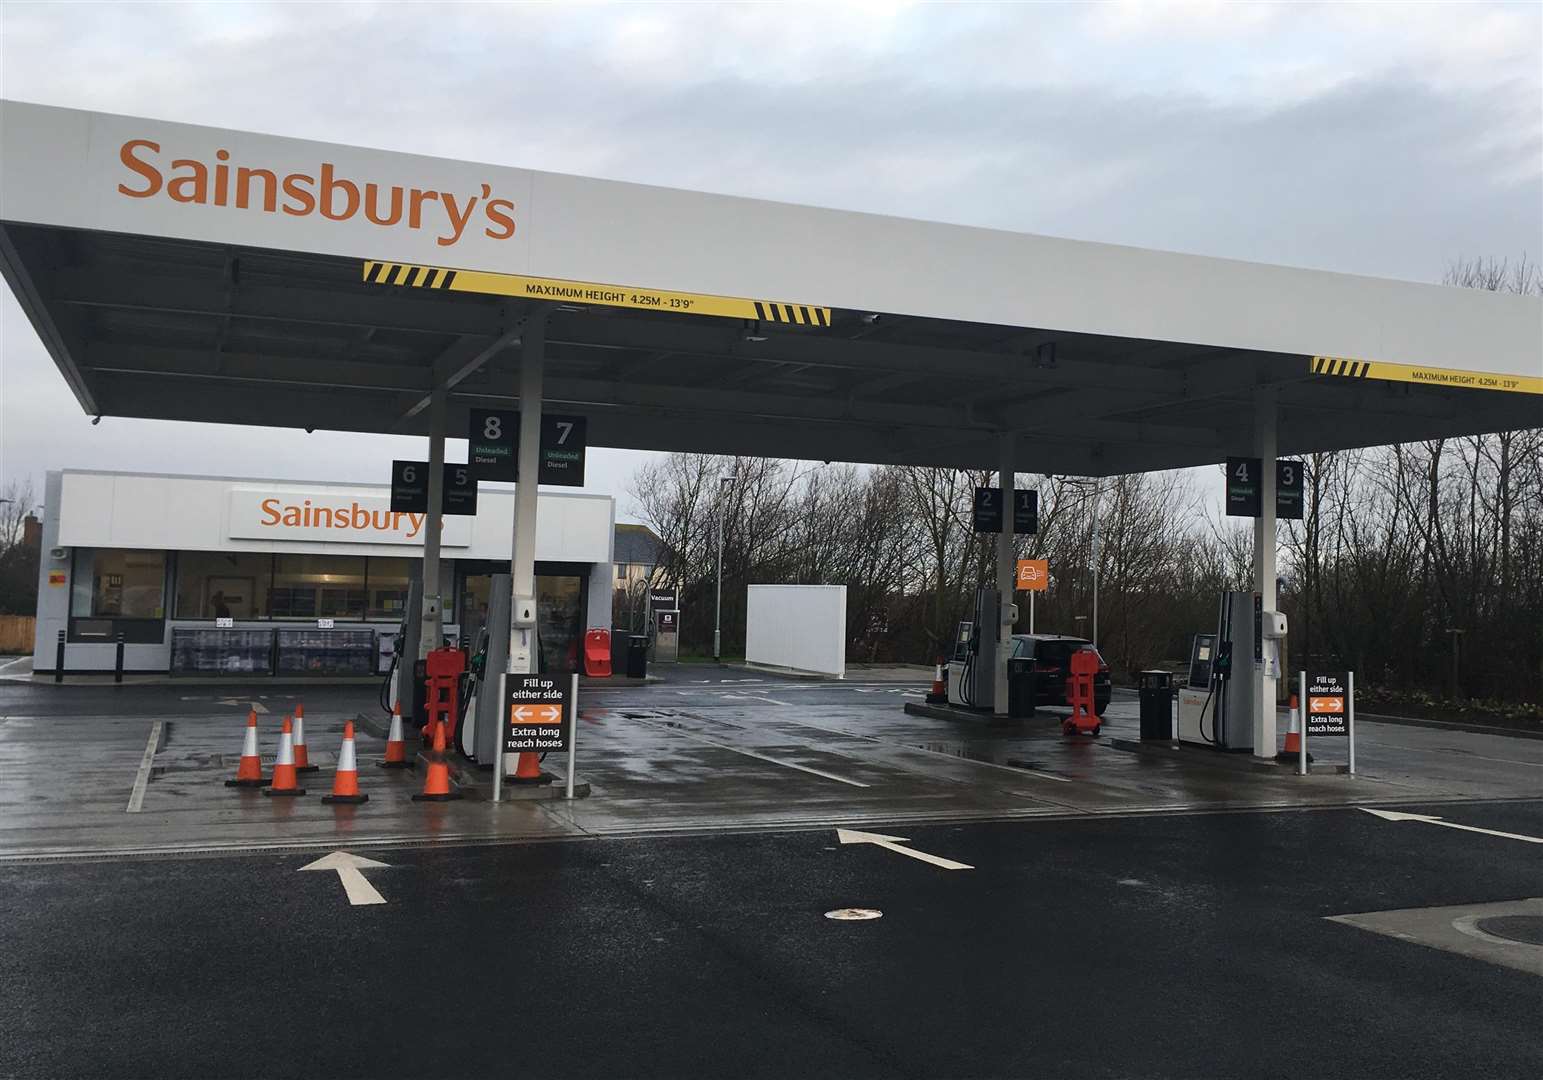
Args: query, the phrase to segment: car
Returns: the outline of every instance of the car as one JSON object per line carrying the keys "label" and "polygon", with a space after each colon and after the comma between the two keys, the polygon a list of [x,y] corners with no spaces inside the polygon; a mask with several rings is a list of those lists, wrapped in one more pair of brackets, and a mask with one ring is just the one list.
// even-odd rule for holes
{"label": "car", "polygon": [[[1037,678],[1035,706],[1067,705],[1066,688],[1071,654],[1082,649],[1091,649],[1097,653],[1091,641],[1079,637],[1049,634],[1015,634],[1012,657],[1016,659],[1031,658]],[[1112,692],[1112,683],[1108,666],[1100,654],[1098,670],[1094,677],[1095,714],[1102,716],[1110,703]]]}

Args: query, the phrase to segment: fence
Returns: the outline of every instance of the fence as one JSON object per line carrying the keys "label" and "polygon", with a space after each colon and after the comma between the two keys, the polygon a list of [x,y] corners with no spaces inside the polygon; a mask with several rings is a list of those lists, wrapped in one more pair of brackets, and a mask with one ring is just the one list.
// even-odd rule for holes
{"label": "fence", "polygon": [[29,615],[0,615],[0,655],[21,654],[31,654],[34,648],[35,628],[36,618]]}

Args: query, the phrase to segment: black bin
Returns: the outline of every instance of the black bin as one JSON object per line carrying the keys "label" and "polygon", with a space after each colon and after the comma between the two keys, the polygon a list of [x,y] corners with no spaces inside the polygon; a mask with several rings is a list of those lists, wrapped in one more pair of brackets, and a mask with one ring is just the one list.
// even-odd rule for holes
{"label": "black bin", "polygon": [[646,635],[630,635],[628,639],[625,673],[627,677],[641,679],[646,677],[647,671],[647,661],[648,639]]}
{"label": "black bin", "polygon": [[1170,741],[1173,737],[1173,698],[1172,673],[1161,670],[1145,670],[1138,674],[1138,690],[1140,717],[1140,739],[1145,740]]}
{"label": "black bin", "polygon": [[1010,718],[1017,719],[1029,718],[1033,716],[1036,702],[1037,688],[1037,676],[1034,670],[1034,662],[1032,658],[1009,658],[1008,665],[1008,714]]}

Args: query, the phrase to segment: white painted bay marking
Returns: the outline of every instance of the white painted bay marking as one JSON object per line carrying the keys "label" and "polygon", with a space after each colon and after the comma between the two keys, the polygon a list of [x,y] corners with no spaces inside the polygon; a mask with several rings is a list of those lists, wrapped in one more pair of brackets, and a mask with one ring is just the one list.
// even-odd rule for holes
{"label": "white painted bay marking", "polygon": [[368,881],[360,871],[364,868],[385,868],[387,864],[342,851],[335,851],[299,869],[303,871],[336,871],[351,906],[386,904],[386,900]]}
{"label": "white painted bay marking", "polygon": [[926,862],[946,870],[969,870],[975,868],[970,865],[902,846],[908,838],[837,828],[839,844],[871,844],[917,860]]}
{"label": "white painted bay marking", "polygon": [[1030,769],[979,760],[923,747],[898,743],[861,733],[778,717],[777,723],[786,723],[873,742],[905,751],[932,754],[976,766],[1007,771],[1021,776],[1027,775],[1057,782],[1070,783],[1074,781],[1070,778]]}
{"label": "white painted bay marking", "polygon": [[142,805],[164,721],[158,720],[152,724],[146,748],[137,772],[136,777],[126,809],[127,813],[138,813],[142,811]]}
{"label": "white painted bay marking", "polygon": [[1543,838],[1487,829],[1450,822],[1436,816],[1387,811],[1364,807],[1359,807],[1363,811],[1383,819],[1394,822],[1413,821],[1438,825],[1453,829],[1543,845]]}
{"label": "white painted bay marking", "polygon": [[869,788],[869,784],[784,760],[771,757],[754,751],[709,739],[691,732],[655,723],[645,719],[633,717],[634,721],[718,748],[742,755],[860,788]]}
{"label": "white painted bay marking", "polygon": [[1540,768],[1543,768],[1543,762],[1538,762],[1515,759],[1505,759],[1469,753],[1459,748],[1439,748],[1419,747],[1368,740],[1363,737],[1363,744],[1384,748],[1389,748],[1422,753],[1451,755],[1457,760],[1478,760]]}
{"label": "white painted bay marking", "polygon": [[865,921],[877,919],[882,917],[882,912],[876,909],[856,908],[842,908],[826,912],[824,917],[836,921]]}
{"label": "white painted bay marking", "polygon": [[250,708],[258,714],[261,715],[265,715],[269,713],[268,708],[264,705],[257,701],[250,701]]}

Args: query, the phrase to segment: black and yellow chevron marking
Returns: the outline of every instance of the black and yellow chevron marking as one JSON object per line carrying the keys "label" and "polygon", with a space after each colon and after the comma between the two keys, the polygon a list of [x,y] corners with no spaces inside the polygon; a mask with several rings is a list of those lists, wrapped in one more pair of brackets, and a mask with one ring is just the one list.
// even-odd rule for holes
{"label": "black and yellow chevron marking", "polygon": [[781,304],[769,302],[755,301],[756,318],[763,321],[789,323],[805,325],[829,326],[829,309],[804,305]]}
{"label": "black and yellow chevron marking", "polygon": [[1333,375],[1354,378],[1366,378],[1371,366],[1370,362],[1341,357],[1315,356],[1312,359],[1312,370],[1314,374]]}
{"label": "black and yellow chevron marking", "polygon": [[427,288],[516,297],[742,319],[814,327],[831,327],[831,309],[827,307],[600,284],[381,261],[365,261],[362,267],[363,281],[369,284]]}
{"label": "black and yellow chevron marking", "polygon": [[1369,361],[1343,357],[1312,356],[1309,367],[1313,374],[1358,379],[1371,379],[1467,389],[1476,389],[1518,393],[1543,394],[1543,377],[1510,375],[1488,372],[1470,371],[1378,361]]}
{"label": "black and yellow chevron marking", "polygon": [[408,264],[366,261],[364,265],[364,281],[374,284],[397,285],[431,288],[451,288],[457,271],[440,268]]}

